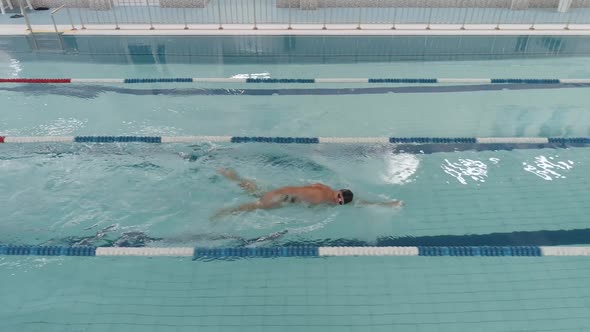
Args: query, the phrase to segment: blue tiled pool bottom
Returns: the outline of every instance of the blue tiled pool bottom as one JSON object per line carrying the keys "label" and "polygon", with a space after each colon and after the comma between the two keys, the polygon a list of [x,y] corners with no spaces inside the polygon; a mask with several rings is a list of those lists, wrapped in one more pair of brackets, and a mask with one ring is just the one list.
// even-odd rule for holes
{"label": "blue tiled pool bottom", "polygon": [[[147,331],[275,331],[279,329],[286,331],[402,331],[451,332],[461,331],[583,331],[590,321],[587,314],[590,300],[590,261],[586,258],[478,258],[344,257],[340,258],[308,260],[304,259],[220,261],[196,264],[167,259],[145,259],[121,258],[99,261],[68,258],[32,259],[0,258],[3,271],[0,275],[0,282],[5,285],[17,282],[28,286],[20,291],[7,293],[3,297],[8,304],[0,308],[3,329],[25,331]],[[71,283],[73,277],[83,279],[85,283]]]}

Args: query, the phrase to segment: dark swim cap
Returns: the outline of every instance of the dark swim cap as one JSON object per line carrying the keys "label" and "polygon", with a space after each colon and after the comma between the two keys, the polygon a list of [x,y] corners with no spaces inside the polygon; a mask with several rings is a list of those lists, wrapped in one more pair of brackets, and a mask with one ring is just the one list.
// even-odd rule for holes
{"label": "dark swim cap", "polygon": [[353,195],[352,191],[351,191],[347,189],[341,189],[340,191],[342,195],[344,203],[345,204],[350,203],[353,199]]}

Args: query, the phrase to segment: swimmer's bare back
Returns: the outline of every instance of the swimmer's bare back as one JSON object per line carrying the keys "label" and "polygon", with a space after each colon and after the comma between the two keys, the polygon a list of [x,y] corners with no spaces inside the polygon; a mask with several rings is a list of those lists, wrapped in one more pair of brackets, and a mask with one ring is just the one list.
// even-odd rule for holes
{"label": "swimmer's bare back", "polygon": [[[284,187],[261,194],[259,194],[259,189],[252,181],[240,178],[233,170],[221,169],[218,172],[230,180],[236,182],[247,192],[255,196],[260,197],[258,201],[231,208],[227,208],[220,211],[213,218],[245,211],[251,211],[259,209],[272,209],[282,207],[286,205],[300,203],[307,205],[343,205],[352,201],[353,193],[349,190],[345,189],[339,190],[335,190],[326,185],[318,183],[304,186],[294,186]],[[397,200],[385,202],[370,202],[357,200],[357,205],[374,205],[392,207],[398,207],[403,205],[402,201]]]}
{"label": "swimmer's bare back", "polygon": [[296,186],[284,187],[265,193],[260,200],[260,204],[270,206],[287,204],[300,203],[311,205],[329,204],[336,205],[338,202],[334,194],[335,190],[323,184],[312,184],[314,185],[302,186]]}

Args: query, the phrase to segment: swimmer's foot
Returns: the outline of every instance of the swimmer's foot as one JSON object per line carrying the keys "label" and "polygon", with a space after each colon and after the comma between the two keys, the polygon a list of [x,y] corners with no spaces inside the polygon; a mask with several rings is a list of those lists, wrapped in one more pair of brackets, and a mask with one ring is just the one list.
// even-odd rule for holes
{"label": "swimmer's foot", "polygon": [[222,175],[227,178],[234,181],[239,181],[241,180],[235,171],[223,168],[220,168],[216,171],[221,175]]}
{"label": "swimmer's foot", "polygon": [[223,168],[220,168],[216,171],[221,175],[232,181],[234,181],[238,183],[240,187],[241,187],[248,193],[253,195],[257,197],[260,196],[260,191],[257,185],[253,181],[245,179],[240,178],[238,174],[235,171]]}
{"label": "swimmer's foot", "polygon": [[395,200],[395,201],[388,202],[387,205],[387,206],[396,207],[401,207],[405,205],[404,201],[399,200]]}

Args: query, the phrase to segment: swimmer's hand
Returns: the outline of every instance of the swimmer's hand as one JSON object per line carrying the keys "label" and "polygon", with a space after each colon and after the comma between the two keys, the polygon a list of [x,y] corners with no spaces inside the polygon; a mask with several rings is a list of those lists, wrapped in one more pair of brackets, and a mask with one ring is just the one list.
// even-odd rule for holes
{"label": "swimmer's hand", "polygon": [[224,209],[217,211],[215,214],[209,217],[209,221],[211,222],[215,222],[225,217],[234,214],[228,209]]}
{"label": "swimmer's hand", "polygon": [[384,202],[383,204],[384,206],[393,207],[401,207],[405,205],[405,202],[400,200],[395,200],[388,202]]}
{"label": "swimmer's hand", "polygon": [[400,200],[396,200],[384,202],[371,202],[362,200],[358,200],[356,204],[362,206],[373,206],[394,207],[401,207],[405,205],[405,203],[404,202]]}

